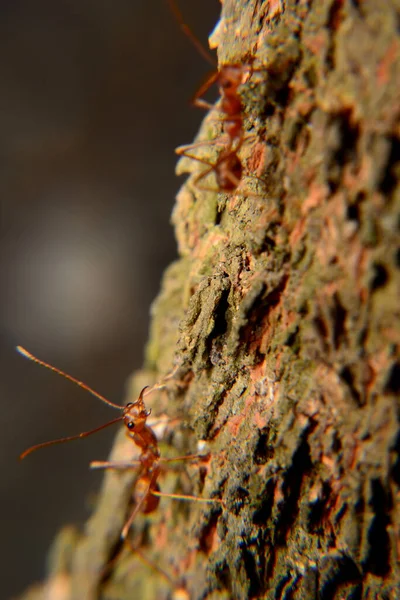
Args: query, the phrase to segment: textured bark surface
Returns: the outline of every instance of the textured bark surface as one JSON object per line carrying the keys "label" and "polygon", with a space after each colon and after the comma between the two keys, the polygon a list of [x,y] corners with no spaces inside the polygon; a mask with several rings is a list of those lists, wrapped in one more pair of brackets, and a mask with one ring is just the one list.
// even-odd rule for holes
{"label": "textured bark surface", "polygon": [[[248,139],[240,153],[246,171],[239,193],[229,195],[197,190],[192,180],[205,166],[188,159],[181,160],[177,171],[192,174],[178,196],[173,216],[180,257],[165,273],[161,294],[154,304],[152,328],[145,369],[132,380],[132,396],[179,364],[181,369],[166,391],[149,398],[154,414],[180,418],[163,424],[162,456],[209,451],[210,460],[166,470],[160,481],[161,490],[224,499],[225,505],[163,500],[155,513],[135,519],[131,539],[140,550],[137,554],[117,542],[127,514],[135,472],[108,472],[96,510],[83,535],[68,529],[61,533],[51,554],[48,582],[27,593],[23,598],[170,598],[363,599],[400,597],[400,444],[399,421],[400,365],[399,353],[400,174],[400,2],[385,0],[224,1],[220,26],[212,38],[218,45],[220,63],[252,63],[255,70],[241,88]],[[218,110],[207,115],[198,138],[213,140],[222,133]],[[135,452],[121,431],[113,455],[128,458]],[[213,161],[221,146],[200,146],[199,155]]]}

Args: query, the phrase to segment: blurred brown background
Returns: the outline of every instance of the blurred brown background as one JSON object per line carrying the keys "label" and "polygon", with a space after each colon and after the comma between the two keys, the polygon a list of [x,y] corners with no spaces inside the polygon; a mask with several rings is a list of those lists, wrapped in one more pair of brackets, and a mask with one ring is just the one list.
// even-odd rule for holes
{"label": "blurred brown background", "polygon": [[[175,147],[192,139],[201,120],[202,112],[189,106],[189,100],[209,69],[181,32],[164,0],[119,0],[107,3],[94,0],[10,0],[0,3],[0,191],[1,207],[0,295],[1,505],[1,598],[19,594],[29,583],[42,577],[48,548],[60,525],[72,522],[82,524],[88,515],[93,495],[99,487],[100,475],[88,471],[89,460],[106,458],[115,430],[102,432],[92,438],[43,450],[18,463],[18,453],[33,443],[84,431],[114,417],[115,413],[61,378],[23,359],[13,349],[17,343],[83,380],[118,403],[122,400],[127,376],[141,365],[149,322],[149,307],[158,291],[162,270],[175,257],[175,244],[169,219],[179,182],[174,175]],[[180,0],[185,18],[204,42],[217,21],[220,6],[218,0]]]}

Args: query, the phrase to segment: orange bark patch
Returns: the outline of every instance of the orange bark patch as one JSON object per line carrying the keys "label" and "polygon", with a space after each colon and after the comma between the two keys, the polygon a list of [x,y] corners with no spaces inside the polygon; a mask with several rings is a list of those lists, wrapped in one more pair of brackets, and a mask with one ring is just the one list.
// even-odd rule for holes
{"label": "orange bark patch", "polygon": [[345,218],[346,206],[343,193],[339,193],[331,198],[325,210],[324,224],[321,230],[320,240],[316,250],[316,255],[322,266],[328,265],[337,258],[340,253],[344,250],[345,254],[345,263],[348,259],[348,252],[343,247],[343,241],[341,233],[341,226]]}
{"label": "orange bark patch", "polygon": [[323,32],[315,35],[311,35],[305,38],[304,43],[307,48],[314,54],[320,54],[324,48],[326,44],[326,34]]}
{"label": "orange bark patch", "polygon": [[323,455],[321,459],[322,464],[323,464],[331,471],[333,471],[334,465],[335,464],[333,459],[330,457],[326,455]]}
{"label": "orange bark patch", "polygon": [[161,549],[166,547],[168,540],[168,532],[167,527],[165,522],[161,522],[157,527],[156,532],[155,544],[156,542],[156,547]]}
{"label": "orange bark patch", "polygon": [[301,207],[301,211],[302,215],[306,216],[312,209],[322,205],[328,196],[328,190],[326,186],[317,184],[318,183],[313,182],[310,187],[309,194],[305,201],[303,203]]}
{"label": "orange bark patch", "polygon": [[282,329],[287,329],[296,319],[298,315],[294,312],[285,310],[284,305],[287,291],[287,281],[285,287],[281,292],[275,306],[271,307],[265,320],[264,329],[260,337],[259,348],[263,355],[267,353],[269,344],[276,332],[276,327],[278,326]]}
{"label": "orange bark patch", "polygon": [[253,406],[257,401],[254,395],[249,395],[246,399],[244,407],[240,414],[235,416],[231,417],[228,422],[228,428],[233,437],[237,435],[241,425],[244,421],[249,422],[249,414]]}
{"label": "orange bark patch", "polygon": [[198,244],[197,248],[197,252],[195,254],[196,258],[203,259],[206,257],[212,247],[216,248],[224,245],[227,241],[226,235],[222,235],[216,232],[210,234],[204,239],[204,243]]}
{"label": "orange bark patch", "polygon": [[394,40],[387,50],[383,58],[378,65],[377,70],[376,76],[378,84],[382,86],[386,85],[390,79],[390,71],[391,67],[395,61],[398,53],[398,41]]}
{"label": "orange bark patch", "polygon": [[267,2],[268,8],[268,18],[272,18],[276,16],[282,12],[282,5],[281,0],[270,0]]}
{"label": "orange bark patch", "polygon": [[293,247],[303,238],[306,222],[307,221],[303,218],[299,220],[298,220],[289,237],[289,242],[292,247]]}
{"label": "orange bark patch", "polygon": [[262,175],[265,170],[267,163],[267,148],[265,144],[261,143],[256,143],[252,148],[250,157],[247,162],[247,166],[250,173],[259,177]]}
{"label": "orange bark patch", "polygon": [[237,436],[240,426],[244,419],[243,415],[238,415],[230,418],[228,422],[228,428],[232,436]]}
{"label": "orange bark patch", "polygon": [[257,411],[254,415],[253,420],[255,427],[261,430],[266,427],[270,419],[266,416],[265,412],[261,413]]}
{"label": "orange bark patch", "polygon": [[253,383],[260,381],[265,375],[265,370],[266,362],[265,360],[261,363],[260,363],[250,370],[250,379]]}

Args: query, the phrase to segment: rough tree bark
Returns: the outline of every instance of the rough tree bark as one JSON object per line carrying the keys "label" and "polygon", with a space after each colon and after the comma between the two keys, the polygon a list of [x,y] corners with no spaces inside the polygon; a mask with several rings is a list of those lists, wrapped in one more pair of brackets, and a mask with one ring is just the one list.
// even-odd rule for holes
{"label": "rough tree bark", "polygon": [[[395,0],[249,0],[224,0],[220,25],[214,36],[220,63],[249,62],[256,68],[242,88],[248,140],[241,150],[245,171],[241,194],[219,194],[194,188],[193,179],[205,166],[184,158],[177,169],[191,174],[178,196],[173,216],[180,257],[165,273],[162,290],[152,309],[153,322],[144,371],[133,378],[132,396],[179,364],[179,375],[166,392],[148,399],[155,413],[181,418],[165,424],[163,456],[196,452],[199,439],[210,460],[164,472],[160,482],[162,490],[223,498],[225,506],[164,500],[154,515],[136,517],[131,536],[141,551],[137,554],[119,545],[119,535],[127,513],[135,472],[107,472],[96,510],[81,535],[69,528],[61,532],[52,551],[47,582],[27,593],[23,598],[82,599],[174,598],[361,599],[400,598],[400,448],[399,415],[400,369],[399,350],[400,186],[400,2]],[[214,140],[222,131],[217,110],[206,117],[198,138]],[[113,457],[132,457],[133,450],[121,431],[116,441]],[[213,161],[221,146],[204,145],[198,151]]]}

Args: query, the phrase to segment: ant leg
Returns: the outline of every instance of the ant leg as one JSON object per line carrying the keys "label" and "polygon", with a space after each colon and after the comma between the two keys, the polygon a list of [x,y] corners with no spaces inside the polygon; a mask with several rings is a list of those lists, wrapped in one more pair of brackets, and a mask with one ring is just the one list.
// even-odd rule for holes
{"label": "ant leg", "polygon": [[210,146],[219,145],[223,146],[225,144],[221,140],[221,138],[217,138],[213,140],[204,140],[185,145],[180,146],[175,149],[175,153],[180,156],[185,156],[191,157],[187,155],[187,151],[193,150],[203,146]]}
{"label": "ant leg", "polygon": [[[164,387],[165,382],[169,381],[169,380],[174,378],[177,372],[178,372],[182,365],[178,364],[166,375],[165,375],[160,383],[153,386],[152,389],[162,389],[162,387]],[[146,393],[143,395],[147,395]]]}
{"label": "ant leg", "polygon": [[213,104],[206,101],[201,98],[197,98],[192,100],[193,105],[199,108],[210,111],[213,110],[218,110],[218,107],[214,106]]}
{"label": "ant leg", "polygon": [[[155,391],[160,390],[164,390],[167,386],[170,381],[174,379],[176,375],[183,365],[178,364],[158,382],[149,387],[147,387],[143,393],[143,398]],[[183,387],[183,382],[179,380],[175,380],[174,383],[179,387]],[[174,419],[170,419],[171,421],[176,420]]]}
{"label": "ant leg", "polygon": [[[138,460],[132,460],[128,461],[92,461],[90,464],[90,468],[95,469],[119,469],[121,470],[130,469],[134,467],[140,467],[142,463]],[[209,455],[192,454],[192,455],[181,456],[173,458],[162,458],[162,457],[157,460],[160,462],[167,463],[188,460],[206,459]]]}
{"label": "ant leg", "polygon": [[140,510],[150,492],[151,486],[154,482],[151,480],[141,498],[137,503],[128,519],[124,525],[121,533],[121,537],[124,541],[126,539],[130,528],[136,516]]}
{"label": "ant leg", "polygon": [[[234,187],[234,189],[226,190],[219,188],[215,188],[203,185],[199,185],[199,182],[213,171],[216,172],[221,162],[227,158],[225,156],[214,164],[207,160],[199,157],[189,152],[195,145],[180,146],[175,150],[177,154],[196,161],[208,166],[208,168],[197,175],[192,183],[193,186],[202,191],[207,191],[217,193],[221,192],[230,193],[238,193],[246,197],[261,198],[264,196],[253,192],[240,192],[239,186],[241,182],[232,171],[226,171],[226,177]],[[243,138],[236,147],[235,153],[244,143],[248,142],[248,138]],[[259,180],[260,182],[260,179],[254,176],[247,176]]]}
{"label": "ant leg", "polygon": [[[97,469],[117,469],[123,470],[130,469],[134,467],[140,467],[142,463],[139,461],[132,460],[130,461],[117,461],[113,462],[107,461],[92,461],[90,464],[90,468]],[[210,454],[191,454],[193,455],[188,455],[171,458],[166,458],[160,457],[157,462],[164,463],[169,463],[190,460],[208,459]]]}
{"label": "ant leg", "polygon": [[210,173],[215,170],[215,165],[209,161],[188,152],[187,150],[192,148],[192,145],[178,147],[175,151],[177,154],[201,163],[209,167],[203,171],[196,176],[192,184],[199,189],[203,189],[206,191],[210,191],[217,192],[220,190],[218,189],[202,187],[197,186],[198,182],[204,178]]}
{"label": "ant leg", "polygon": [[218,161],[215,165],[206,160],[196,156],[187,152],[183,152],[182,155],[186,157],[201,163],[208,166],[208,168],[198,174],[193,180],[192,185],[201,191],[206,191],[216,193],[225,191],[217,187],[212,187],[203,185],[199,185],[199,182],[209,175],[213,171],[215,172],[218,165]]}
{"label": "ant leg", "polygon": [[140,547],[136,547],[128,537],[126,540],[126,544],[131,553],[138,556],[142,563],[143,563],[159,575],[170,587],[173,593],[173,597],[189,600],[189,596],[186,588],[184,584],[179,581],[175,579],[162,568],[153,561],[147,557]]}
{"label": "ant leg", "polygon": [[199,185],[199,182],[206,177],[213,171],[215,171],[215,165],[210,164],[195,157],[189,157],[209,165],[209,168],[198,174],[193,181],[192,184],[195,187],[199,190],[203,191],[207,191],[217,193],[221,192],[222,191],[218,188],[211,188],[213,187]]}
{"label": "ant leg", "polygon": [[207,459],[209,458],[209,454],[202,455],[200,454],[191,454],[193,455],[178,456],[180,457],[170,458],[160,458],[159,461],[160,462],[168,463],[177,461],[192,460],[203,459]]}
{"label": "ant leg", "polygon": [[209,167],[211,168],[206,172],[208,173],[215,169],[215,165],[206,159],[201,158],[195,155],[190,153],[185,151],[180,152],[179,154],[187,158],[194,160],[203,164]]}
{"label": "ant leg", "polygon": [[[217,173],[220,164],[221,164],[227,160],[227,156],[224,151],[215,163],[211,163],[209,160],[197,156],[188,151],[197,147],[197,143],[193,145],[189,145],[178,147],[175,151],[177,154],[196,161],[209,167],[197,175],[194,179],[192,183],[193,186],[200,190],[218,193],[219,192],[235,192],[240,185],[240,181],[232,171],[226,171],[226,177],[233,186],[233,189],[224,190],[223,188],[214,188],[207,186],[198,185],[200,181],[213,171]],[[235,154],[243,143],[243,139],[240,139],[235,151]],[[198,145],[203,144],[203,142],[199,142]]]}
{"label": "ant leg", "polygon": [[90,468],[95,469],[127,469],[135,467],[140,467],[142,463],[138,460],[132,460],[128,461],[92,461],[90,464]]}
{"label": "ant leg", "polygon": [[225,502],[221,499],[215,498],[203,498],[191,495],[179,494],[167,493],[159,492],[161,491],[150,490],[150,493],[155,496],[187,501],[193,501],[203,503],[217,503],[225,506]]}
{"label": "ant leg", "polygon": [[206,80],[199,88],[191,100],[192,104],[200,108],[205,108],[207,111],[215,107],[209,103],[201,98],[210,88],[212,85],[218,81],[220,75],[219,71],[216,71],[210,75]]}
{"label": "ant leg", "polygon": [[235,186],[235,190],[231,190],[232,192],[236,192],[236,190],[239,186],[240,184],[240,180],[235,176],[233,172],[228,171],[226,174],[227,179]]}
{"label": "ant leg", "polygon": [[160,382],[156,383],[150,387],[147,388],[143,394],[144,397],[152,393],[152,392],[157,390],[161,390],[165,388],[168,381],[174,378],[176,374],[182,366],[178,364],[166,375],[162,378]]}
{"label": "ant leg", "polygon": [[165,579],[170,586],[175,587],[175,583],[170,575],[167,574],[164,570],[151,560],[143,553],[139,547],[135,547],[129,538],[126,538],[125,542],[132,553],[137,555],[144,564],[145,564],[161,575],[161,577]]}
{"label": "ant leg", "polygon": [[235,193],[241,182],[232,171],[227,170],[225,174],[226,179],[232,184],[233,188],[227,189],[221,188],[214,188],[198,184],[203,179],[212,171],[213,171],[217,174],[219,166],[222,163],[227,159],[225,155],[219,158],[215,164],[210,163],[200,159],[194,156],[190,156],[187,154],[188,157],[199,161],[209,165],[209,169],[207,169],[199,174],[193,181],[193,186],[197,187],[197,189],[204,191],[208,191],[218,193]]}
{"label": "ant leg", "polygon": [[220,160],[218,160],[215,164],[204,158],[199,157],[193,154],[189,151],[201,145],[209,144],[212,142],[200,142],[198,143],[179,147],[174,151],[179,155],[191,159],[207,166],[208,168],[198,174],[193,181],[192,185],[196,187],[200,190],[214,192],[218,193],[223,190],[206,186],[199,186],[198,183],[213,171],[215,172],[218,167]]}
{"label": "ant leg", "polygon": [[[119,469],[128,469],[134,467],[132,466],[138,467],[142,466],[141,461],[117,461],[113,462],[109,461],[94,461],[90,463],[90,468]],[[151,479],[142,496],[135,506],[131,514],[125,524],[122,530],[121,534],[121,538],[125,540],[129,531],[131,525],[134,519],[144,503],[150,492],[151,487],[154,483],[153,479]]]}

